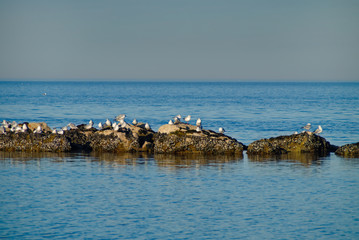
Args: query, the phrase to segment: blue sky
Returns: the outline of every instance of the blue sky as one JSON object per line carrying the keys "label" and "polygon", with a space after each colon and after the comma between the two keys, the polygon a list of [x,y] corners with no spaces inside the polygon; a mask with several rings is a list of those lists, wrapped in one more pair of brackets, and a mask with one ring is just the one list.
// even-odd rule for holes
{"label": "blue sky", "polygon": [[254,0],[250,1],[232,0],[129,0],[125,1],[61,0],[0,0],[0,79],[57,79],[184,80],[305,81],[359,81],[359,1],[341,0],[301,0]]}

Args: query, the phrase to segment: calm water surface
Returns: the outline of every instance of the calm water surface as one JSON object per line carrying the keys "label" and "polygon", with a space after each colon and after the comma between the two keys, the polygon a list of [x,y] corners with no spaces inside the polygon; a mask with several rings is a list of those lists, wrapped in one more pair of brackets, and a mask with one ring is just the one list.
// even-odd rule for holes
{"label": "calm water surface", "polygon": [[[359,158],[340,158],[333,154],[320,158],[306,154],[266,158],[248,158],[246,153],[242,156],[192,156],[88,154],[81,153],[65,154],[44,153],[40,154],[8,153],[0,152],[0,238],[19,239],[221,239],[359,239]],[[216,130],[221,126],[227,130],[227,134],[246,144],[258,139],[292,133],[310,121],[313,126],[322,125],[324,130],[322,136],[333,144],[340,145],[359,141],[359,83],[171,83],[75,82],[0,82],[0,119],[23,121],[45,121],[52,127],[63,126],[70,122],[77,124],[88,122],[91,118],[97,123],[122,113],[127,114],[128,118],[150,123],[155,130],[178,113],[201,118],[205,128]]]}

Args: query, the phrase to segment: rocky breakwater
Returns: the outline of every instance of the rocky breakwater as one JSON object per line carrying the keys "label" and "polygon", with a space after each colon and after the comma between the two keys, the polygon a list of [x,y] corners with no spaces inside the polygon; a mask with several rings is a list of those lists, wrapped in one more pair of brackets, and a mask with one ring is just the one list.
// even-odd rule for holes
{"label": "rocky breakwater", "polygon": [[[45,123],[28,123],[29,129],[23,132],[15,132],[7,131],[3,134],[0,134],[0,151],[16,151],[39,152],[60,152],[81,151],[112,152],[116,153],[123,152],[153,152],[153,141],[154,131],[145,129],[144,124],[128,125],[124,128],[120,128],[115,131],[111,126],[98,131],[96,128],[85,129],[80,125],[73,129],[67,130],[60,134],[52,132]],[[34,133],[32,128],[36,128],[40,124],[43,130],[39,133]]]}
{"label": "rocky breakwater", "polygon": [[347,144],[340,147],[335,151],[335,154],[345,157],[359,157],[359,142],[355,143],[349,144]]}
{"label": "rocky breakwater", "polygon": [[[28,126],[28,130],[21,132],[13,132],[9,130],[2,134],[0,134],[0,151],[12,152],[12,151],[35,152],[66,152],[71,150],[71,146],[69,140],[63,135],[51,134],[50,128],[44,123],[29,123]],[[37,128],[39,125],[44,129],[43,133],[33,133],[33,130]]]}
{"label": "rocky breakwater", "polygon": [[226,135],[209,130],[204,130],[196,131],[197,127],[186,123],[179,123],[175,124],[167,124],[160,127],[154,138],[154,153],[176,153],[185,154],[189,153],[220,154],[243,154],[244,145],[236,140]]}
{"label": "rocky breakwater", "polygon": [[263,139],[255,141],[248,146],[247,153],[249,155],[270,155],[290,153],[290,152],[297,153],[313,153],[322,156],[324,156],[335,149],[335,146],[333,146],[327,141],[323,138],[311,132],[306,132],[298,134],[294,134],[287,136],[283,136],[275,137],[267,139]]}

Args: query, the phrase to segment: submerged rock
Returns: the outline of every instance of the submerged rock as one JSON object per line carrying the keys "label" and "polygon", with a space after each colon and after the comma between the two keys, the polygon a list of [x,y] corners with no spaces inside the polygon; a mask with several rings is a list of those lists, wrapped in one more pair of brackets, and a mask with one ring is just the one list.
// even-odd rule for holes
{"label": "submerged rock", "polygon": [[198,132],[196,130],[197,127],[192,125],[183,123],[173,125],[167,124],[160,127],[158,131],[154,137],[154,153],[208,153],[212,154],[231,153],[237,153],[242,154],[244,148],[243,144],[232,138],[223,134],[217,133],[213,131],[209,130],[202,130]]}
{"label": "submerged rock", "polygon": [[355,143],[349,144],[347,144],[338,148],[335,152],[335,154],[346,157],[359,157],[359,142]]}
{"label": "submerged rock", "polygon": [[290,135],[288,136],[281,136],[267,139],[263,139],[255,141],[248,146],[247,153],[250,154],[281,154],[291,152],[306,152],[315,153],[319,155],[325,155],[329,153],[332,148],[329,142],[324,139],[324,138],[314,134],[306,132],[303,133]]}

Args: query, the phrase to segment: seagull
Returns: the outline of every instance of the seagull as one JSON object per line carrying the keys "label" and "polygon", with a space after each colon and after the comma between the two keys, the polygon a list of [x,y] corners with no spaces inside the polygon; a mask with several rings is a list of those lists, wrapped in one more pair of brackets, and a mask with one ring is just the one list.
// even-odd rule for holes
{"label": "seagull", "polygon": [[45,92],[41,94],[44,96],[46,96],[48,94]]}
{"label": "seagull", "polygon": [[64,131],[62,129],[58,131],[57,134],[62,135],[64,134]]}
{"label": "seagull", "polygon": [[135,118],[132,122],[133,125],[137,125],[137,123],[138,123],[136,119]]}
{"label": "seagull", "polygon": [[67,131],[68,130],[68,126],[64,126],[63,128],[62,126],[62,131]]}
{"label": "seagull", "polygon": [[114,130],[115,131],[117,132],[119,129],[120,128],[118,124],[115,124],[114,128],[113,126]]}
{"label": "seagull", "polygon": [[219,129],[219,133],[223,134],[225,131],[225,129],[221,127]]}
{"label": "seagull", "polygon": [[4,126],[1,126],[0,129],[0,134],[6,134],[6,130]]}
{"label": "seagull", "polygon": [[4,119],[2,123],[3,127],[8,128],[10,128],[10,123],[5,120]]}
{"label": "seagull", "polygon": [[112,123],[112,128],[115,128],[117,125],[117,123],[115,122]]}
{"label": "seagull", "polygon": [[323,130],[321,126],[319,124],[318,129],[317,128],[314,132],[314,134],[318,134],[318,135],[323,132],[321,131]]}
{"label": "seagull", "polygon": [[311,124],[309,123],[307,123],[307,125],[301,128],[308,130],[311,128]]}
{"label": "seagull", "polygon": [[87,125],[86,124],[84,128],[87,129],[91,129],[92,128],[94,123],[93,122],[91,119]]}
{"label": "seagull", "polygon": [[116,116],[115,120],[118,121],[124,120],[126,116],[125,114],[121,114],[117,116]]}
{"label": "seagull", "polygon": [[99,129],[101,130],[103,127],[102,123],[100,122],[98,125]]}
{"label": "seagull", "polygon": [[196,126],[201,126],[201,122],[202,122],[200,118],[198,118],[196,122]]}
{"label": "seagull", "polygon": [[76,125],[72,123],[70,123],[66,126],[70,127],[70,129],[78,129]]}
{"label": "seagull", "polygon": [[120,123],[119,123],[121,128],[126,128],[127,127],[127,123],[123,120],[121,120]]}
{"label": "seagull", "polygon": [[150,130],[151,129],[149,124],[147,122],[145,125],[145,129],[148,130]]}
{"label": "seagull", "polygon": [[180,123],[180,119],[177,117],[174,118],[174,123],[176,124]]}
{"label": "seagull", "polygon": [[26,124],[24,123],[22,126],[22,131],[25,132],[29,129],[28,128]]}
{"label": "seagull", "polygon": [[184,120],[188,123],[191,119],[191,115],[188,115],[187,118],[186,116]]}
{"label": "seagull", "polygon": [[171,125],[173,125],[174,124],[172,120],[169,120],[168,124]]}
{"label": "seagull", "polygon": [[201,132],[202,130],[200,126],[197,126],[196,130],[197,132]]}
{"label": "seagull", "polygon": [[33,134],[34,133],[42,133],[42,129],[40,125],[34,130]]}
{"label": "seagull", "polygon": [[106,128],[107,127],[112,125],[110,120],[108,118],[105,123]]}
{"label": "seagull", "polygon": [[174,118],[178,118],[178,120],[179,120],[183,117],[179,114]]}
{"label": "seagull", "polygon": [[57,134],[58,132],[56,128],[54,128],[52,132],[53,134]]}

